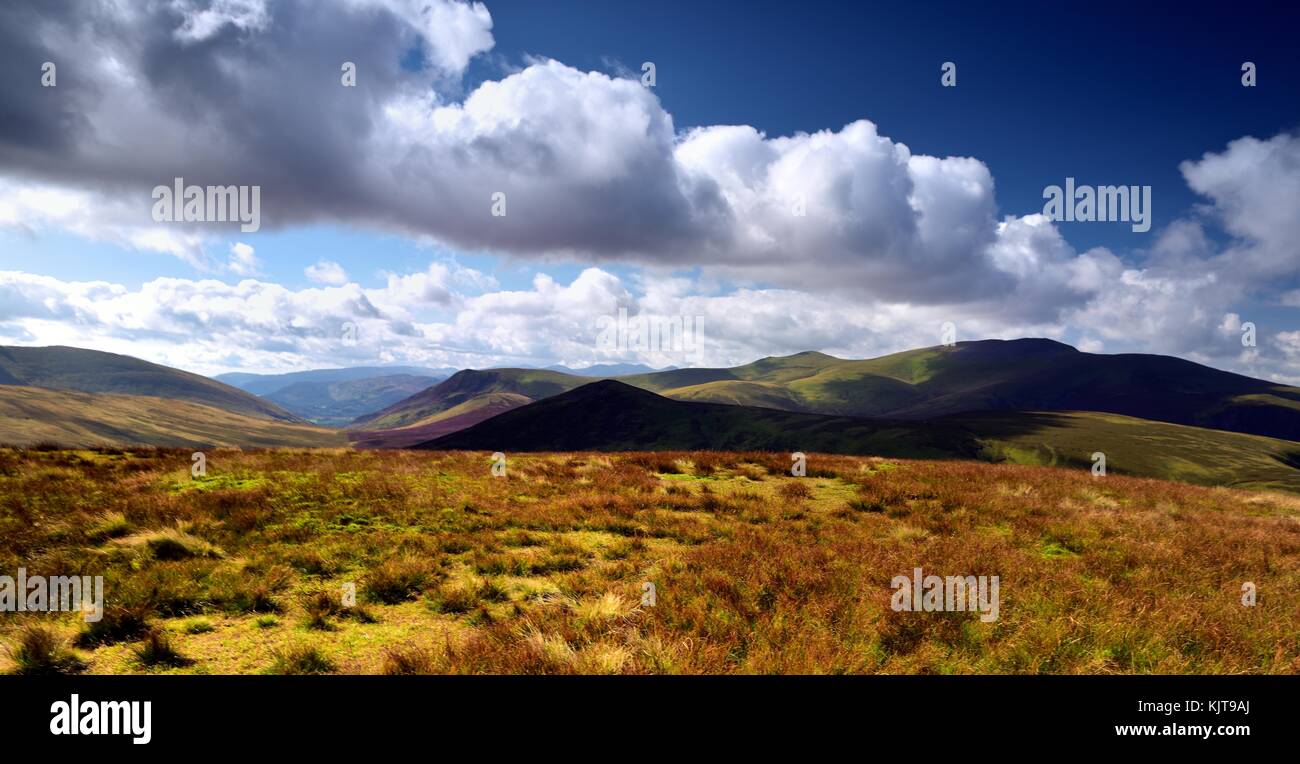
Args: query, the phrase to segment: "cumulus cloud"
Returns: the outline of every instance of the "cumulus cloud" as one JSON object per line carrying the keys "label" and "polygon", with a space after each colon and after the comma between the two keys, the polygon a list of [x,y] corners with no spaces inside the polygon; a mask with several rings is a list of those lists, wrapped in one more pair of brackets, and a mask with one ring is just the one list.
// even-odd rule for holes
{"label": "cumulus cloud", "polygon": [[199,270],[211,270],[212,265],[205,249],[206,235],[192,227],[178,226],[159,226],[139,216],[138,210],[125,200],[47,183],[27,182],[0,176],[0,229],[17,230],[33,238],[47,232],[68,231],[90,240],[110,243],[126,249],[163,253],[177,257]]}
{"label": "cumulus cloud", "polygon": [[[7,83],[23,118],[0,127],[0,163],[27,182],[59,183],[122,200],[125,224],[148,226],[148,192],[177,176],[189,183],[261,185],[263,225],[276,228],[321,219],[399,230],[457,247],[525,257],[670,266],[707,264],[734,278],[796,288],[844,290],[928,304],[1003,297],[1015,291],[1015,277],[999,268],[990,251],[999,233],[991,172],[976,158],[918,156],[865,120],[811,134],[771,138],[748,126],[702,127],[680,134],[653,92],[635,81],[542,60],[451,100],[468,60],[492,47],[490,12],[482,5],[446,0],[333,0],[325,10],[316,2],[231,0],[214,3],[99,4],[91,14],[41,7],[35,35],[17,20],[32,8],[9,7],[1,43],[14,43],[5,63],[75,57],[88,63],[49,94]],[[357,64],[358,87],[342,87],[338,67],[344,58]],[[505,194],[507,215],[492,215],[493,195]],[[426,66],[410,66],[410,50],[423,50]]]}
{"label": "cumulus cloud", "polygon": [[240,276],[251,276],[259,274],[260,262],[256,257],[254,247],[241,242],[235,242],[230,247],[230,258],[227,265],[227,269]]}
{"label": "cumulus cloud", "polygon": [[1180,169],[1189,186],[1211,201],[1202,211],[1234,237],[1232,244],[1214,258],[1216,270],[1235,281],[1256,284],[1282,276],[1294,277],[1297,270],[1296,244],[1300,237],[1300,136],[1284,133],[1267,140],[1245,137],[1231,142],[1223,152],[1205,154],[1200,160],[1181,163]]}
{"label": "cumulus cloud", "polygon": [[[522,359],[587,363],[595,317],[623,309],[704,316],[712,363],[745,361],[757,354],[818,348],[856,356],[935,342],[940,323],[954,321],[962,338],[1040,334],[1074,340],[1091,349],[1173,352],[1260,374],[1297,375],[1291,334],[1264,329],[1261,352],[1243,354],[1236,327],[1252,318],[1246,306],[1263,294],[1279,305],[1298,305],[1294,243],[1300,239],[1300,138],[1240,139],[1179,168],[1205,204],[1158,233],[1149,252],[1076,251],[1043,215],[999,215],[992,170],[977,158],[918,155],[865,119],[807,134],[773,137],[745,124],[678,129],[654,93],[637,82],[542,59],[466,91],[462,76],[472,60],[493,48],[491,13],[482,4],[452,0],[158,0],[141,4],[14,2],[0,7],[0,69],[36,73],[46,59],[61,65],[58,88],[39,88],[14,76],[0,82],[0,225],[33,234],[56,228],[131,248],[170,253],[203,270],[253,277],[259,268],[251,246],[237,243],[223,265],[207,255],[226,228],[152,223],[150,190],[179,176],[188,183],[261,185],[263,226],[278,228],[323,221],[401,232],[457,250],[480,250],[521,260],[577,262],[590,267],[566,284],[539,273],[528,290],[504,290],[488,275],[442,262],[413,273],[385,273],[379,289],[362,289],[335,263],[321,260],[304,271],[321,288],[293,291],[248,277],[233,286],[214,280],[155,280],[134,291],[117,284],[59,282],[24,273],[0,283],[0,327],[13,342],[78,337],[189,348],[194,366],[342,363],[349,357],[336,341],[340,322],[356,321],[387,358],[466,365]],[[357,87],[343,87],[338,76],[345,59],[357,65]],[[645,272],[627,282],[610,272],[616,264],[639,264]],[[700,279],[675,278],[674,269],[699,267]],[[505,216],[492,215],[493,195],[505,194]]]}
{"label": "cumulus cloud", "polygon": [[[937,311],[923,317],[905,307],[817,297],[793,290],[738,290],[725,294],[702,294],[697,285],[685,280],[629,282],[599,268],[586,268],[566,284],[539,272],[528,288],[469,294],[455,290],[457,268],[434,262],[422,272],[390,275],[382,288],[364,289],[355,284],[295,290],[250,278],[231,284],[213,279],[155,279],[135,289],[107,282],[73,282],[19,272],[0,272],[0,344],[41,341],[112,350],[209,373],[241,368],[272,370],[343,364],[410,363],[484,368],[497,365],[586,364],[614,360],[641,361],[657,365],[686,365],[692,360],[682,348],[611,354],[597,342],[602,318],[617,316],[620,309],[641,317],[687,317],[700,323],[707,364],[736,364],[767,353],[796,352],[813,346],[848,355],[871,355],[937,341],[944,315]],[[357,343],[344,342],[343,326],[358,326]],[[993,335],[993,326],[971,322],[968,330]]]}
{"label": "cumulus cloud", "polygon": [[340,286],[348,282],[348,276],[344,268],[336,262],[321,260],[307,267],[304,272],[307,278],[316,283],[334,286]]}

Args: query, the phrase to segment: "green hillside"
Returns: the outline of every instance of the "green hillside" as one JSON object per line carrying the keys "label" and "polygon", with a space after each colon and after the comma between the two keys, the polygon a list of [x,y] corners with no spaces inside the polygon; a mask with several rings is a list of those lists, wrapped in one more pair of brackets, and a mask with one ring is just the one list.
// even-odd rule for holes
{"label": "green hillside", "polygon": [[1199,484],[1300,492],[1300,444],[1270,438],[1149,421],[1118,415],[1088,412],[991,412],[921,421],[838,417],[718,404],[678,401],[607,379],[509,411],[455,433],[420,444],[418,448],[499,451],[764,450],[790,453],[796,451],[916,458],[975,459],[993,462],[1068,467],[1091,471],[1093,453],[1105,453],[1108,474],[1155,477]]}
{"label": "green hillside", "polygon": [[1150,421],[1120,415],[1089,412],[1005,412],[962,415],[940,420],[972,431],[986,447],[980,458],[993,461],[1046,466],[1069,466],[1091,470],[1093,453],[1104,452],[1108,473],[1160,478],[1196,484],[1300,492],[1300,444],[1265,437]]}
{"label": "green hillside", "polygon": [[[1088,354],[1049,339],[989,340],[913,350],[873,359],[845,360],[814,352],[768,358],[733,368],[679,369],[620,377],[618,381],[677,400],[839,416],[874,417],[901,420],[931,420],[978,412],[1051,411],[1089,411],[1286,440],[1300,440],[1300,389],[1221,371],[1183,360],[1164,356]],[[355,430],[379,430],[414,426],[443,411],[467,404],[478,397],[510,392],[534,401],[579,387],[592,379],[555,372],[518,369],[461,372],[440,384],[353,424]],[[1144,474],[1170,475],[1172,467],[1146,466]],[[475,425],[475,419],[462,419],[451,424]],[[1218,481],[1224,474],[1208,467]]]}
{"label": "green hillside", "polygon": [[285,422],[303,422],[300,418],[278,406],[242,390],[206,377],[122,355],[70,347],[28,347],[0,346],[0,385],[19,385],[71,391],[149,396],[201,404],[248,416],[269,418]]}
{"label": "green hillside", "polygon": [[976,457],[981,445],[961,428],[944,424],[844,418],[719,404],[677,401],[613,380],[604,380],[506,412],[469,428],[417,446],[421,448],[527,451],[636,450],[750,450],[797,451],[852,454],[866,453],[913,458]]}
{"label": "green hillside", "polygon": [[1225,372],[1173,357],[1131,354],[1111,355],[1083,353],[1051,340],[1027,339],[1007,341],[990,340],[915,350],[867,360],[842,360],[814,352],[769,359],[728,370],[705,370],[718,381],[678,385],[682,372],[636,376],[623,380],[671,397],[830,414],[925,420],[977,411],[1093,411],[1121,414],[1144,419],[1300,441],[1300,389]]}

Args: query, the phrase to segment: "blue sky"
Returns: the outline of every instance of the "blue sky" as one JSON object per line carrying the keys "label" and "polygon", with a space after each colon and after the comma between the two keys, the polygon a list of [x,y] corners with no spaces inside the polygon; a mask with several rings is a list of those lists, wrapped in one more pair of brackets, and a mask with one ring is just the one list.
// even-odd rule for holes
{"label": "blue sky", "polygon": [[[96,344],[201,371],[274,370],[366,362],[467,366],[506,363],[674,362],[671,353],[602,356],[590,346],[591,319],[622,305],[644,313],[708,315],[714,364],[812,348],[860,357],[933,343],[934,326],[951,319],[964,339],[1042,333],[1094,350],[1171,353],[1261,376],[1300,381],[1300,286],[1285,243],[1300,226],[1294,198],[1300,94],[1295,11],[1284,6],[1136,8],[1116,3],[1074,8],[1037,4],[698,3],[492,2],[481,5],[439,0],[436,24],[404,0],[373,0],[338,9],[264,0],[198,1],[96,26],[40,4],[15,4],[11,29],[42,16],[47,36],[10,48],[2,94],[18,126],[0,134],[0,272],[0,342]],[[215,169],[232,155],[230,174],[296,191],[267,199],[267,227],[250,235],[220,227],[170,229],[161,246],[131,219],[152,179]],[[1125,223],[1039,223],[1044,188],[1069,176],[1084,184],[1151,185],[1153,230],[1134,234]],[[777,176],[826,203],[824,230],[790,230],[772,221]],[[495,187],[509,187],[519,230],[476,221],[477,205]],[[327,341],[351,310],[375,325],[365,354]],[[148,95],[134,112],[104,96],[118,84],[108,61],[137,73]],[[932,202],[915,203],[924,170],[894,163],[901,148],[939,161]],[[470,94],[488,106],[454,131],[419,126],[439,106],[471,114]],[[363,104],[330,81],[334,60],[360,60]],[[33,93],[32,66],[58,58],[67,86]],[[79,132],[67,118],[24,133],[25,120],[51,119],[53,97],[96,127]],[[207,81],[217,60],[244,72],[244,93]],[[655,62],[657,86],[638,95],[616,83],[636,83],[643,61]],[[347,278],[323,282],[306,271],[321,262],[339,265]],[[1239,325],[1259,324],[1259,346],[1241,346]],[[940,87],[940,64],[957,64],[957,87]],[[1258,87],[1241,86],[1243,61],[1258,65]],[[528,162],[558,155],[569,168],[536,170]],[[922,230],[927,214],[965,237]],[[157,152],[136,135],[143,125],[158,126]],[[236,242],[256,253],[241,267],[230,258]],[[111,301],[83,285],[93,281],[116,285]],[[761,181],[736,178],[762,156]],[[665,171],[678,177],[672,194],[656,190]],[[671,121],[671,137],[655,137],[655,120]],[[767,141],[718,128],[746,125]],[[184,281],[184,300],[158,279]],[[631,115],[628,129],[601,113]],[[399,196],[381,184],[406,177]],[[142,305],[176,299],[158,314]],[[437,100],[412,105],[420,91]]]}
{"label": "blue sky", "polygon": [[[1292,24],[1270,22],[1269,4],[1247,8],[1223,3],[1179,4],[1177,13],[1125,2],[1078,5],[1047,3],[840,3],[797,9],[788,3],[759,0],[740,7],[731,2],[540,3],[524,1],[494,3],[497,51],[524,51],[599,70],[612,58],[637,71],[644,60],[657,62],[659,96],[679,128],[719,124],[751,124],[775,136],[838,127],[865,116],[918,153],[980,157],[995,171],[1001,208],[1020,215],[1042,208],[1042,187],[1074,174],[1081,182],[1150,184],[1159,201],[1156,214],[1166,223],[1196,201],[1178,172],[1178,165],[1245,135],[1264,137],[1300,126],[1300,93],[1292,73],[1300,62]],[[1145,241],[1122,226],[1067,225],[1064,229],[1075,246],[1143,247]],[[1239,66],[1253,60],[1267,75],[1254,90],[1241,87]],[[959,87],[939,87],[939,65],[946,60],[958,63]]]}

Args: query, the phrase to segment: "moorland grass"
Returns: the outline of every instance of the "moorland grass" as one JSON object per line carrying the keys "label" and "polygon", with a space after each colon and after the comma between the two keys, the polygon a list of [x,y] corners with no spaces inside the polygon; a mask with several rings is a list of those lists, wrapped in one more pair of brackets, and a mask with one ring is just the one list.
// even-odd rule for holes
{"label": "moorland grass", "polygon": [[[399,673],[1296,673],[1300,662],[1300,497],[1116,476],[1094,478],[1088,469],[809,455],[807,477],[791,477],[789,454],[695,452],[510,454],[507,478],[493,477],[486,453],[319,450],[211,451],[204,490],[176,490],[189,477],[190,453],[166,449],[0,450],[0,571],[106,576],[103,620],[16,613],[0,616],[10,672]],[[918,567],[932,574],[1000,576],[1000,618],[985,624],[975,612],[900,612],[890,608],[891,580]],[[360,602],[345,608],[339,596],[350,583]],[[1254,606],[1241,602],[1246,582],[1258,588]],[[75,633],[79,653],[67,649],[62,634]],[[646,582],[654,583],[655,602],[643,601]]]}

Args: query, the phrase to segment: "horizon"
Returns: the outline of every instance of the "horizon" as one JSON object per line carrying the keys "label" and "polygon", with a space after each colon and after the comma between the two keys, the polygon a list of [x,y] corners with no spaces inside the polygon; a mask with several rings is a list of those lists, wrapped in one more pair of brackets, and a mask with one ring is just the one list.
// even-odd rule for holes
{"label": "horizon", "polygon": [[[782,355],[769,355],[727,366],[667,366],[656,368],[641,363],[650,370],[633,374],[652,373],[683,369],[724,369],[750,365],[766,360],[780,360],[802,355],[816,354],[842,361],[856,361],[873,360],[904,353],[970,344],[993,342],[1046,341],[1069,348],[1075,352],[1093,355],[1140,355],[1172,358],[1200,365],[1216,371],[1241,374],[1233,370],[1174,355],[1155,353],[1099,352],[1087,351],[1065,342],[1047,337],[989,338],[957,340],[951,346],[942,344],[904,349],[880,355],[860,358],[839,356],[822,350],[804,350]],[[548,366],[423,367],[410,364],[359,364],[354,366],[300,368],[287,370],[262,372],[239,369],[208,374],[177,366],[171,368],[218,380],[223,376],[246,374],[253,376],[276,376],[333,371],[345,371],[368,368],[378,369],[423,368],[432,371],[450,371],[454,374],[466,371],[519,370],[553,370],[550,366],[560,366],[564,364],[552,364]],[[0,345],[0,350],[5,347],[44,348],[66,348],[99,352],[111,352],[97,349],[66,345]],[[638,365],[624,362],[596,362],[589,366],[567,367],[573,371],[583,371],[600,366]],[[112,353],[134,358],[129,354]],[[609,378],[631,375],[613,375]]]}

